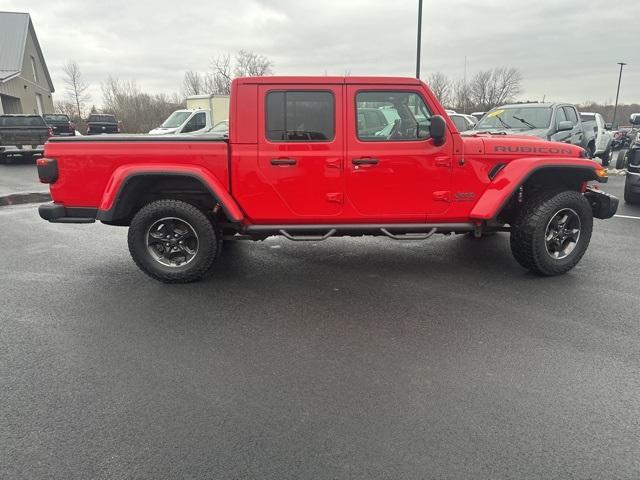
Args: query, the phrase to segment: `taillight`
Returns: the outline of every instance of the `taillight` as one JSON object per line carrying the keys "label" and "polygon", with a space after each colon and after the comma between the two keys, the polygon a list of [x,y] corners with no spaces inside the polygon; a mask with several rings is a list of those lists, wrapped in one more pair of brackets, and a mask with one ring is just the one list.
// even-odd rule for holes
{"label": "taillight", "polygon": [[87,135],[89,133],[91,128],[90,125],[87,125],[86,130]]}
{"label": "taillight", "polygon": [[39,158],[36,162],[39,179],[41,183],[54,183],[58,178],[58,168],[56,159],[44,158]]}

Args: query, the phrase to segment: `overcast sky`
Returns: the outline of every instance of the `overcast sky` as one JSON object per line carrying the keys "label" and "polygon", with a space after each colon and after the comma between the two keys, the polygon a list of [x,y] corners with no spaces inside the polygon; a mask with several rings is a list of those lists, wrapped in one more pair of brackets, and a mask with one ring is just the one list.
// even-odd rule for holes
{"label": "overcast sky", "polygon": [[[66,60],[75,58],[91,87],[92,102],[101,104],[100,82],[110,75],[124,79],[135,79],[147,92],[180,92],[184,70],[207,70],[211,58],[223,53],[246,49],[265,55],[275,63],[275,74],[343,74],[348,70],[354,75],[415,75],[417,0],[323,0],[152,0],[0,0],[0,10],[25,11],[31,15],[59,97],[64,94],[62,67]],[[586,100],[614,101],[618,77],[617,62],[626,61],[620,97],[622,103],[640,102],[640,0],[424,0],[422,70],[424,79],[431,71],[441,71],[454,78],[463,76],[465,54],[469,77],[477,70],[500,66],[512,66],[520,69],[524,78],[522,99],[582,102]]]}

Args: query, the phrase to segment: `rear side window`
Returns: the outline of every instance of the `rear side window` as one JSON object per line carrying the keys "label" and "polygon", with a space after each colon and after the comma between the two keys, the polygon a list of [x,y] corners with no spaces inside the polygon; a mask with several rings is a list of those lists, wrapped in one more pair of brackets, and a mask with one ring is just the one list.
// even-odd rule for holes
{"label": "rear side window", "polygon": [[304,142],[323,141],[329,141],[334,138],[335,124],[335,101],[332,93],[325,91],[272,91],[266,95],[266,138],[273,141],[300,141]]}
{"label": "rear side window", "polygon": [[[393,141],[420,140],[428,138],[431,118],[431,113],[418,93],[404,91],[366,91],[357,93],[356,97],[357,135],[360,140],[369,141]],[[372,122],[369,119],[373,113],[386,119],[382,123]]]}

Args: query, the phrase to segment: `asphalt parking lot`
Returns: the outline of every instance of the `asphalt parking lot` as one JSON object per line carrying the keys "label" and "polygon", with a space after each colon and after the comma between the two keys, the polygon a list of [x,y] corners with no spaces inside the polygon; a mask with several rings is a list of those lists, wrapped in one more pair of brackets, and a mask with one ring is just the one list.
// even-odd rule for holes
{"label": "asphalt parking lot", "polygon": [[[461,236],[402,243],[384,239],[341,238],[303,245],[274,237],[264,242],[227,244],[214,275],[203,283],[167,286],[146,278],[131,261],[126,245],[126,229],[101,225],[55,225],[39,220],[35,204],[0,207],[0,384],[0,478],[112,479],[116,478],[397,479],[534,479],[631,479],[640,477],[640,291],[638,287],[640,219],[620,217],[596,222],[590,248],[578,267],[563,277],[541,279],[522,270],[510,255],[507,233],[476,240]],[[621,197],[624,177],[613,177],[604,189]],[[618,214],[640,217],[640,208],[622,204]],[[2,166],[0,179],[16,170]]]}

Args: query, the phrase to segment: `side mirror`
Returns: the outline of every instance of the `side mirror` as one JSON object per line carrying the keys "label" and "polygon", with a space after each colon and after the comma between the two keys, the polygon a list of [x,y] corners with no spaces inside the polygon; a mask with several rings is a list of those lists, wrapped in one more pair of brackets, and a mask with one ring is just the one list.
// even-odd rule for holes
{"label": "side mirror", "polygon": [[566,120],[564,121],[559,122],[557,130],[560,132],[561,131],[565,131],[572,130],[574,126],[572,122]]}
{"label": "side mirror", "polygon": [[430,128],[430,135],[433,139],[436,146],[439,146],[443,144],[445,140],[446,128],[446,124],[445,120],[442,116],[438,115],[434,115],[431,119]]}
{"label": "side mirror", "polygon": [[630,115],[630,123],[634,125],[640,125],[640,113],[635,113]]}
{"label": "side mirror", "polygon": [[612,130],[612,123],[608,122],[606,123],[605,124],[605,130]]}

